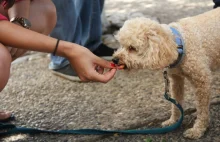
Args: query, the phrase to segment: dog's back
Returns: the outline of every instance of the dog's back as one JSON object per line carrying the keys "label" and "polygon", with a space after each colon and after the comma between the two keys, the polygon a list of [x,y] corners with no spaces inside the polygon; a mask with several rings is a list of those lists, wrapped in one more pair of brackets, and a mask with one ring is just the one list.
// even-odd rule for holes
{"label": "dog's back", "polygon": [[213,70],[215,66],[220,66],[220,8],[219,8],[212,10],[202,14],[192,17],[182,19],[174,25],[180,25],[180,29],[183,34],[184,39],[186,44],[186,51],[188,47],[189,48],[196,48],[194,49],[188,49],[188,51],[193,52],[194,55],[196,51],[198,53],[202,56],[205,56],[209,58],[210,66]]}

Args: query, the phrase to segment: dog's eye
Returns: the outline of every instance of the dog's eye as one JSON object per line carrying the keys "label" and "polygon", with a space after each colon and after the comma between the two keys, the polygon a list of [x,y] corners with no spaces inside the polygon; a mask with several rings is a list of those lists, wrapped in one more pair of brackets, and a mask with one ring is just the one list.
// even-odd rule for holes
{"label": "dog's eye", "polygon": [[137,50],[132,46],[129,46],[129,52],[133,52]]}

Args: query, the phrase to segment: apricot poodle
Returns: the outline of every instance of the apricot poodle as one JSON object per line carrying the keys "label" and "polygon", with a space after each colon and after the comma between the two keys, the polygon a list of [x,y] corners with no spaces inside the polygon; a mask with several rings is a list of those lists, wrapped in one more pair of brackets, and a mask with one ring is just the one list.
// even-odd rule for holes
{"label": "apricot poodle", "polygon": [[[193,127],[184,132],[184,136],[193,139],[198,139],[204,134],[209,124],[209,107],[211,91],[210,93],[210,87],[212,76],[211,72],[220,66],[220,7],[202,14],[192,17],[185,18],[170,24],[161,24],[146,18],[135,18],[126,21],[116,36],[121,46],[114,54],[114,61],[119,65],[123,65],[129,69],[163,69],[174,63],[178,58],[179,54],[177,49],[178,45],[175,41],[176,38],[170,27],[172,27],[178,31],[181,35],[184,45],[185,54],[180,64],[168,70],[169,77],[171,81],[171,96],[177,100],[181,105],[184,98],[184,80],[187,78],[195,89],[195,104],[197,111],[197,118]],[[177,108],[172,105],[172,113],[170,119],[162,123],[163,126],[170,125],[176,122],[180,114]]]}

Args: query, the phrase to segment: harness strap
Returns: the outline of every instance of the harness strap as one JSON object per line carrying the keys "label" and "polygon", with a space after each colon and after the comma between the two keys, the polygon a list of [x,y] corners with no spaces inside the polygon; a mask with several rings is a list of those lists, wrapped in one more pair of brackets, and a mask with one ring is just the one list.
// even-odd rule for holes
{"label": "harness strap", "polygon": [[44,130],[32,128],[20,127],[15,126],[17,125],[12,124],[8,124],[0,123],[0,136],[10,135],[15,134],[38,134],[42,133],[59,134],[68,134],[87,135],[99,135],[116,134],[114,133],[121,134],[161,134],[173,131],[174,130],[180,126],[183,120],[183,116],[184,114],[183,109],[180,104],[175,101],[174,99],[170,98],[168,94],[166,93],[165,92],[164,96],[166,99],[172,103],[180,110],[181,114],[181,115],[178,121],[174,124],[173,125],[162,128],[156,128],[140,130],[110,130],[92,129],[84,129],[66,130]]}
{"label": "harness strap", "polygon": [[179,65],[182,61],[185,54],[185,50],[184,47],[185,49],[184,41],[179,31],[172,27],[170,27],[170,28],[172,32],[175,37],[175,41],[178,46],[177,49],[178,53],[178,57],[176,61],[170,65],[169,64],[169,68],[173,68]]}

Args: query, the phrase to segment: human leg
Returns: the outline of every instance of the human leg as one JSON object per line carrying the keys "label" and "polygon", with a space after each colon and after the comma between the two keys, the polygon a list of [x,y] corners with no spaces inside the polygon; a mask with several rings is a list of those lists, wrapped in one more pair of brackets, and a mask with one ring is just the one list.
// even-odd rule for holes
{"label": "human leg", "polygon": [[[0,44],[0,81],[1,79],[0,84],[0,93],[3,90],[7,83],[9,78],[10,73],[11,59],[12,61],[11,55],[10,55],[8,50],[7,49],[4,45]],[[11,117],[12,113],[8,112],[6,112],[0,111],[0,122],[4,120],[6,120]]]}
{"label": "human leg", "polygon": [[87,1],[85,0],[85,4],[83,6],[80,16],[80,18],[83,24],[82,25],[82,33],[81,42],[82,46],[89,48],[94,54],[100,57],[102,57],[108,60],[111,60],[111,57],[114,51],[112,48],[110,48],[103,44],[102,43],[101,36],[102,38],[102,13],[104,5],[104,0],[95,0]]}
{"label": "human leg", "polygon": [[[56,21],[56,11],[55,7],[51,1],[49,0],[32,0],[30,4],[30,15],[28,19],[31,21],[32,25],[31,30],[47,35],[51,32],[55,25]],[[13,48],[9,47],[11,51],[10,52],[13,57],[13,60],[21,56],[26,52],[25,50]],[[4,14],[7,17],[9,17],[6,10],[2,7],[0,7],[0,13]]]}
{"label": "human leg", "polygon": [[51,1],[52,0],[34,0],[31,2],[30,13],[30,18],[29,18],[32,24],[32,26],[31,30],[47,35],[49,35],[53,29],[55,27],[57,18],[56,13],[56,9],[54,5]]}
{"label": "human leg", "polygon": [[[50,36],[58,39],[67,41],[75,43],[80,44],[81,39],[81,26],[82,24],[79,17],[79,13],[81,13],[77,10],[80,9],[81,5],[83,5],[83,1],[74,0],[63,1],[57,0],[53,0],[53,2],[57,10],[57,22],[55,27],[51,33]],[[69,65],[69,61],[65,58],[51,55],[51,62],[49,66],[49,69],[59,69]],[[76,2],[80,3],[76,6]],[[78,9],[75,8],[78,7]]]}
{"label": "human leg", "polygon": [[8,50],[7,49],[4,45],[0,44],[0,81],[1,79],[0,84],[0,93],[3,90],[7,83],[9,78],[10,72],[11,60],[12,60]]}
{"label": "human leg", "polygon": [[[94,0],[90,1],[86,1],[85,7],[82,9],[86,9],[88,10],[83,10],[80,15],[82,23],[86,23],[82,25],[82,45],[90,49],[94,54],[107,60],[111,60],[111,57],[114,52],[114,50],[103,44],[102,41],[101,36],[102,38],[102,13],[104,5],[105,0]],[[84,16],[86,15],[90,16],[88,17]],[[89,8],[88,5],[91,5]]]}
{"label": "human leg", "polygon": [[[31,30],[47,35],[50,33],[55,25],[56,21],[56,10],[53,4],[50,0],[35,0],[31,2],[30,14],[30,18],[29,18],[32,24],[32,26]],[[9,78],[10,72],[10,68],[12,59],[11,55],[8,50],[4,45],[0,44],[0,92],[3,90],[7,83]],[[11,118],[14,118],[12,114],[13,113],[0,111],[0,122],[6,121],[7,120],[11,120]],[[0,13],[4,14],[8,18],[7,11],[4,10],[3,7],[0,7]],[[19,57],[21,55],[27,51],[22,50],[24,51],[18,51],[20,52],[15,58]]]}

